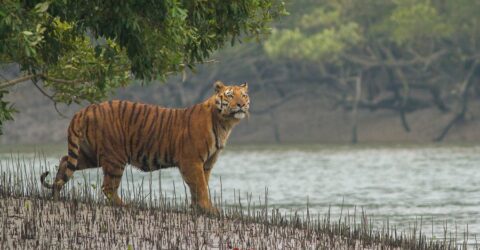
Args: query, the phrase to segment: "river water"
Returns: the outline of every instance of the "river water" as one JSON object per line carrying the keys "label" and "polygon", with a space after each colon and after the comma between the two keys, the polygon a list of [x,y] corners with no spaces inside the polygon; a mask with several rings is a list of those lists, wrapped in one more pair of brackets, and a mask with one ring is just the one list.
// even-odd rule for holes
{"label": "river water", "polygon": [[[269,207],[278,208],[286,213],[297,211],[304,214],[308,201],[309,213],[325,214],[330,210],[333,216],[362,210],[381,222],[387,221],[401,230],[411,228],[413,224],[422,222],[424,232],[439,237],[443,236],[445,225],[450,232],[457,230],[460,234],[468,229],[469,235],[480,234],[480,146],[448,145],[400,146],[331,146],[299,145],[297,146],[243,146],[231,147],[223,152],[213,170],[210,185],[211,193],[219,194],[221,188],[223,200],[232,203],[239,192],[244,202],[247,194],[251,194],[253,203],[264,202],[264,195],[267,189]],[[178,170],[174,168],[161,171],[161,190],[168,195],[175,193],[179,196],[184,195],[185,188]],[[159,173],[149,174],[127,168],[127,173],[122,182],[123,193],[131,190],[131,186],[127,186],[126,177],[133,181],[137,187],[143,182],[144,190],[149,189],[149,178],[152,178],[152,190],[159,192]],[[89,175],[90,184],[101,185],[97,181],[98,170],[89,170],[75,173],[75,180],[84,179],[85,174]],[[47,165],[55,166],[61,153],[47,153],[46,158]],[[11,154],[0,154],[0,160],[4,170],[13,165],[8,163]],[[33,153],[22,153],[22,157],[33,158]],[[34,172],[42,171],[39,166]]]}

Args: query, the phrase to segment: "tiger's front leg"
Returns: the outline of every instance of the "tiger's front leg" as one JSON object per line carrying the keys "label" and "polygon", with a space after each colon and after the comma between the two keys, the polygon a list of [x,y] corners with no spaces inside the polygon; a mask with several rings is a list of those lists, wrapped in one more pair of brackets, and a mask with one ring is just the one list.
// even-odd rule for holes
{"label": "tiger's front leg", "polygon": [[125,166],[125,163],[118,161],[115,159],[102,158],[101,163],[103,169],[104,177],[102,186],[102,190],[106,197],[111,202],[115,205],[120,206],[125,205],[118,194],[118,189],[120,185]]}
{"label": "tiger's front leg", "polygon": [[206,213],[218,215],[218,209],[213,206],[210,200],[208,192],[208,187],[206,179],[204,174],[203,163],[184,163],[179,166],[183,179],[186,182],[190,189],[192,206],[199,208]]}

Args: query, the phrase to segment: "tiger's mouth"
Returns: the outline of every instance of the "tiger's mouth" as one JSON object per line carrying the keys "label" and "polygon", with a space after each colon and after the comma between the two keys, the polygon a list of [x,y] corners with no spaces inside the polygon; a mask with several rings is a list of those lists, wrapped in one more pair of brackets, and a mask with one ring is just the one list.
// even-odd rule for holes
{"label": "tiger's mouth", "polygon": [[231,116],[237,119],[243,119],[246,115],[246,111],[244,110],[239,109],[241,110],[237,110],[230,113],[230,117]]}

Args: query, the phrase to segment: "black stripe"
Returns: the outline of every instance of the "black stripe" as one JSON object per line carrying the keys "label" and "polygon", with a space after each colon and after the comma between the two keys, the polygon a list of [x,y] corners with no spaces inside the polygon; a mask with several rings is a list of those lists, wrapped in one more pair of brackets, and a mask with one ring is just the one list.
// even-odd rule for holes
{"label": "black stripe", "polygon": [[78,156],[75,152],[70,149],[68,151],[68,155],[73,158],[76,159],[78,159]]}
{"label": "black stripe", "polygon": [[[143,132],[145,132],[145,126],[143,126],[147,124],[143,124],[147,121],[147,116],[150,114],[149,110],[149,106],[145,105],[144,109],[143,110],[143,119],[140,124],[139,127],[138,131],[137,146],[139,142],[140,144],[140,139],[143,139],[144,135],[143,136]],[[140,149],[137,153],[137,161],[144,149],[147,149],[147,151],[149,147],[145,147],[145,143],[142,143],[142,145]],[[147,132],[146,136],[148,137],[148,141],[150,141],[154,138],[149,134]],[[141,111],[137,112],[140,113]]]}
{"label": "black stripe", "polygon": [[[165,115],[166,111],[165,109],[160,109],[158,106],[156,109],[155,118],[152,122],[149,130],[154,127],[158,128],[157,130],[158,134],[158,138],[156,138],[159,144],[157,149],[161,159],[162,157],[162,148],[161,150],[162,142],[162,135],[163,137],[164,133],[162,133],[164,122]],[[157,126],[154,125],[156,120],[158,119],[157,115],[160,116],[160,120],[157,124]],[[142,147],[144,146],[146,145],[142,145]]]}
{"label": "black stripe", "polygon": [[141,169],[145,171],[146,171],[150,170],[148,159],[148,158],[145,154],[142,159],[142,167]]}
{"label": "black stripe", "polygon": [[129,103],[124,101],[120,102],[123,104],[122,112],[121,114],[121,118],[123,119],[127,108]]}
{"label": "black stripe", "polygon": [[[170,145],[170,135],[171,137],[170,128],[170,124],[171,118],[170,113],[171,115],[171,110],[168,110],[169,114],[169,117],[165,123],[165,127],[161,129],[163,129],[163,134],[165,139],[165,143],[161,145],[164,147],[164,154],[163,158],[167,164],[169,163]],[[163,139],[162,140],[163,142]]]}
{"label": "black stripe", "polygon": [[[141,105],[139,108],[138,112],[136,112],[134,118],[133,116],[133,121],[138,122],[137,121],[139,116],[142,112],[143,110],[145,114],[145,110],[148,108],[144,105]],[[131,123],[132,121],[130,121],[130,125]]]}
{"label": "black stripe", "polygon": [[67,168],[71,170],[71,171],[75,171],[76,170],[76,166],[70,162],[68,160],[67,163]]}
{"label": "black stripe", "polygon": [[218,137],[216,129],[216,123],[213,118],[213,112],[212,114],[212,130],[214,134],[215,142],[215,146],[218,151],[219,148]]}
{"label": "black stripe", "polygon": [[[135,146],[138,149],[135,160],[138,160],[142,152],[144,147],[144,143],[143,142],[141,146],[140,143],[140,142],[143,138],[143,132],[146,131],[145,127],[141,126],[138,128],[138,132],[137,139],[135,145]],[[158,115],[158,108],[155,109],[155,113],[154,120],[153,118],[149,127],[153,126],[153,122],[154,123],[156,118]],[[144,110],[144,118],[145,122],[148,121],[148,116],[150,115],[150,111],[149,113],[146,113]],[[145,109],[146,111],[146,108]],[[133,152],[132,153],[133,155]]]}
{"label": "black stripe", "polygon": [[151,145],[155,139],[155,137],[153,136],[149,136],[148,140],[147,141],[143,146],[142,144],[142,151],[145,150],[147,151],[147,154],[149,149],[150,149]]}
{"label": "black stripe", "polygon": [[128,162],[130,165],[132,157],[133,153],[133,142],[134,134],[132,133],[130,133],[129,137],[130,137],[129,141],[129,145],[130,151],[128,155]]}
{"label": "black stripe", "polygon": [[74,136],[78,138],[79,136],[76,132],[73,126],[72,127],[70,132],[74,135]]}
{"label": "black stripe", "polygon": [[122,105],[125,103],[122,101],[118,101],[117,112],[118,118],[122,118],[121,113],[122,115],[121,111],[122,113]]}
{"label": "black stripe", "polygon": [[141,123],[146,123],[148,119],[146,118],[150,116],[148,115],[151,115],[153,108],[156,114],[157,113],[155,116],[157,117],[158,115],[158,112],[159,108],[155,106],[150,106],[144,105],[143,112],[143,119],[139,121],[143,122]]}
{"label": "black stripe", "polygon": [[124,156],[128,158],[127,140],[125,133],[124,126],[122,125],[124,120],[124,114],[128,105],[128,103],[124,101],[120,101],[119,104],[120,105],[118,111],[118,119],[119,121],[117,122],[118,128],[118,133],[117,134],[120,138],[124,151]]}
{"label": "black stripe", "polygon": [[76,120],[78,117],[78,113],[76,113],[72,118],[71,123],[70,121],[69,132],[73,130],[74,130],[76,122]]}
{"label": "black stripe", "polygon": [[191,138],[191,120],[192,114],[195,110],[197,106],[196,104],[190,111],[188,115],[187,121],[188,125],[187,127],[188,133],[188,139],[190,142]]}
{"label": "black stripe", "polygon": [[[159,110],[157,109],[154,115],[154,119],[152,119],[152,121],[147,131],[147,136],[150,136],[153,131],[155,123],[155,121],[157,118],[159,114]],[[159,124],[161,124],[163,121],[163,117],[165,116],[162,116],[162,118]]]}
{"label": "black stripe", "polygon": [[136,161],[139,161],[141,156],[143,156],[143,150],[145,147],[145,143],[142,143],[135,157],[136,158],[132,158]]}
{"label": "black stripe", "polygon": [[173,153],[173,141],[172,136],[173,138],[173,130],[172,128],[174,125],[175,120],[176,116],[176,110],[174,109],[172,110],[173,116],[169,123],[168,124],[168,154],[166,157],[166,161],[169,165],[170,164],[172,163]]}
{"label": "black stripe", "polygon": [[142,144],[142,145],[139,150],[136,156],[135,160],[138,161],[143,154],[143,149],[145,148],[145,144]]}
{"label": "black stripe", "polygon": [[[154,131],[155,126],[154,125],[154,121],[152,121],[151,125],[148,131],[147,132],[146,136],[148,137],[146,144],[142,145],[142,149],[145,148],[148,150],[152,145],[153,141],[157,139],[158,138],[154,138],[156,137],[152,135]],[[163,120],[163,117],[162,118]]]}
{"label": "black stripe", "polygon": [[151,125],[155,127],[157,132],[156,135],[157,140],[157,144],[154,144],[155,150],[155,155],[159,154],[158,155],[158,156],[163,162],[164,160],[162,156],[162,140],[164,135],[162,132],[165,115],[164,116],[165,112],[161,109],[157,107],[155,112],[154,119]]}
{"label": "black stripe", "polygon": [[98,125],[97,120],[98,116],[97,111],[97,105],[95,105],[93,109],[93,122],[94,130],[93,128],[94,134],[94,142],[90,142],[90,145],[93,146],[93,149],[96,155],[97,150],[97,146],[98,140],[97,135]]}
{"label": "black stripe", "polygon": [[90,143],[88,139],[89,132],[88,134],[88,132],[90,120],[88,114],[86,114],[85,119],[85,126],[86,124],[85,130],[85,134],[84,134],[85,136],[84,137],[87,141],[88,142]]}
{"label": "black stripe", "polygon": [[104,133],[111,135],[112,135],[115,137],[113,141],[118,141],[118,138],[116,137],[120,136],[120,131],[119,133],[118,128],[115,123],[119,120],[115,117],[115,112],[112,110],[111,110],[107,113],[108,115],[108,121],[106,122],[104,121],[105,124],[104,129],[105,129]]}
{"label": "black stripe", "polygon": [[123,125],[119,117],[119,122],[117,123],[119,127],[118,129],[120,133],[119,134],[121,142],[122,140],[123,150],[126,158],[127,156],[128,158],[127,141],[126,132]]}
{"label": "black stripe", "polygon": [[72,137],[70,136],[68,136],[68,142],[70,146],[75,148],[78,146],[72,141]]}
{"label": "black stripe", "polygon": [[[164,109],[164,112],[168,114],[167,117],[167,121],[166,119],[165,124],[168,124],[170,120],[171,116],[171,110],[169,109]],[[162,130],[163,128],[163,123],[162,125]]]}
{"label": "black stripe", "polygon": [[130,125],[131,125],[133,120],[134,114],[137,104],[136,101],[132,106],[132,107],[129,118],[128,123]]}
{"label": "black stripe", "polygon": [[175,128],[179,127],[178,122],[180,116],[181,115],[176,113],[181,111],[176,109],[175,110],[175,118],[172,122],[172,128],[171,132],[172,136],[171,141],[171,146],[170,157],[171,155],[170,163],[174,163],[173,161],[175,157],[176,153],[176,140]]}

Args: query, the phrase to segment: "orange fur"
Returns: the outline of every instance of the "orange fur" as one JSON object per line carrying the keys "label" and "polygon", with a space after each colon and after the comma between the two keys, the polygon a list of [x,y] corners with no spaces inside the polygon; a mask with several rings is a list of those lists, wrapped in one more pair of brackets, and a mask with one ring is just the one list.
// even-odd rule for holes
{"label": "orange fur", "polygon": [[117,192],[126,164],[130,164],[143,171],[152,171],[170,167],[178,167],[184,180],[190,188],[192,200],[192,205],[197,206],[207,212],[216,212],[208,196],[208,183],[210,172],[219,154],[225,145],[232,128],[248,113],[249,103],[246,83],[239,86],[226,86],[220,82],[215,82],[215,95],[205,101],[187,108],[179,109],[173,109],[147,104],[125,101],[112,101],[89,105],[74,115],[68,129],[68,155],[61,159],[59,168],[53,185],[46,183],[45,178],[49,172],[42,174],[41,181],[45,187],[53,189],[54,196],[58,197],[60,189],[70,179],[74,171],[90,168],[102,167],[104,175],[102,189],[105,195],[115,204],[119,205],[123,204]]}

